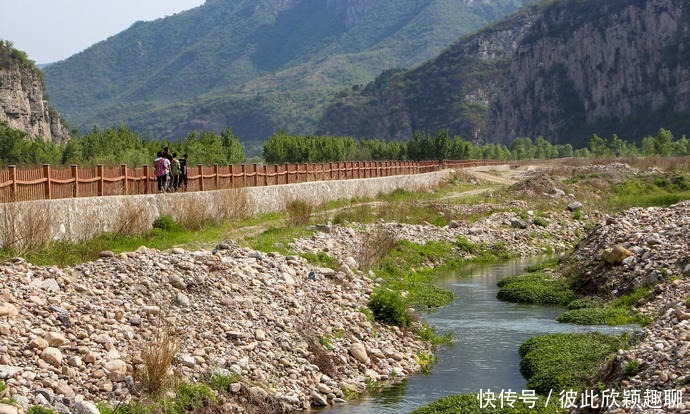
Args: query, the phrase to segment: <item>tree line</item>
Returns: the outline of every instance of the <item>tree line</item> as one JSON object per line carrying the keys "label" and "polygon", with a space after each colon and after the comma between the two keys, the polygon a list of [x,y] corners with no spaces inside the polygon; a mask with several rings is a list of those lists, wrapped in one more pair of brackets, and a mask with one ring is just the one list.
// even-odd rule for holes
{"label": "tree line", "polygon": [[358,140],[348,137],[311,136],[292,135],[281,130],[273,135],[264,143],[263,158],[268,163],[286,163],[381,160],[409,160],[418,161],[452,159],[456,160],[471,159],[521,160],[528,159],[550,159],[570,157],[608,157],[663,156],[679,156],[690,155],[690,143],[684,135],[676,141],[671,131],[661,128],[656,135],[643,137],[639,145],[622,139],[615,135],[607,139],[594,134],[585,147],[575,149],[571,144],[552,144],[542,137],[514,139],[510,146],[492,143],[475,144],[458,136],[451,137],[446,130],[432,134],[425,132],[415,132],[409,140],[403,142],[395,141],[388,142],[375,138]]}
{"label": "tree line", "polygon": [[225,165],[246,162],[245,148],[228,127],[219,134],[212,132],[192,132],[178,142],[145,140],[137,133],[124,126],[100,130],[96,128],[85,134],[75,136],[65,144],[59,145],[50,142],[28,141],[28,133],[10,128],[6,122],[0,122],[0,165],[36,165],[40,164],[63,165],[76,164],[86,166],[100,164],[111,166],[126,164],[132,167],[151,165],[158,151],[165,147],[169,147],[171,153],[176,153],[180,156],[185,153],[189,154],[190,165],[197,164],[211,165],[215,163]]}
{"label": "tree line", "polygon": [[[542,137],[515,139],[509,146],[500,144],[475,144],[458,136],[451,137],[446,130],[434,133],[416,132],[406,141],[386,141],[374,138],[358,140],[350,137],[308,136],[294,135],[281,130],[273,134],[263,145],[263,161],[271,164],[349,161],[406,160],[416,161],[454,159],[491,159],[504,160],[549,159],[569,157],[601,157],[676,156],[690,155],[690,142],[685,136],[675,139],[671,131],[662,128],[653,136],[646,136],[637,143],[624,140],[615,135],[609,138],[593,135],[585,147],[575,149],[571,144],[552,144]],[[134,167],[151,164],[157,152],[166,146],[179,155],[189,154],[189,164],[222,165],[242,163],[247,160],[244,146],[228,127],[219,134],[207,131],[190,133],[178,142],[147,140],[125,126],[100,130],[96,128],[83,135],[78,135],[60,146],[49,142],[29,141],[27,133],[10,128],[6,122],[0,122],[0,165],[37,165],[45,163],[56,165],[77,164],[87,166],[102,164],[109,166],[124,164]]]}

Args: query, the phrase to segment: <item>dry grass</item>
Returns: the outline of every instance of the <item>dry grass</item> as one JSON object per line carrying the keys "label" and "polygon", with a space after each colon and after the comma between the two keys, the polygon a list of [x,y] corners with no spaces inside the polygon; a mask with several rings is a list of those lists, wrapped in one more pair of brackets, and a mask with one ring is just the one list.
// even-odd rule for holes
{"label": "dry grass", "polygon": [[310,220],[311,215],[315,207],[311,203],[301,200],[294,200],[286,205],[287,216],[286,220],[288,225],[297,226],[303,226],[308,224]]}
{"label": "dry grass", "polygon": [[357,263],[362,270],[372,269],[380,260],[388,255],[395,247],[397,243],[397,239],[394,234],[386,229],[381,225],[375,225],[367,232],[362,237],[362,242],[359,253],[356,258]]}
{"label": "dry grass", "polygon": [[140,358],[141,364],[137,368],[136,375],[142,386],[144,391],[149,395],[156,395],[175,383],[175,377],[172,371],[172,365],[180,350],[181,346],[181,342],[179,337],[171,326],[162,319],[159,325],[154,332],[152,338],[142,345],[140,353]]}
{"label": "dry grass", "polygon": [[47,202],[38,202],[15,203],[7,203],[2,206],[2,216],[0,223],[0,247],[14,250],[17,254],[21,255],[44,248],[52,241],[53,235],[51,229],[51,223],[53,222],[52,213]]}
{"label": "dry grass", "polygon": [[113,227],[113,232],[125,236],[140,234],[146,231],[150,225],[150,221],[145,206],[130,199],[124,199],[122,206],[118,210]]}
{"label": "dry grass", "polygon": [[251,215],[251,208],[247,195],[246,189],[240,188],[235,189],[229,189],[218,192],[218,198],[216,201],[216,216],[220,219],[233,220],[245,218]]}

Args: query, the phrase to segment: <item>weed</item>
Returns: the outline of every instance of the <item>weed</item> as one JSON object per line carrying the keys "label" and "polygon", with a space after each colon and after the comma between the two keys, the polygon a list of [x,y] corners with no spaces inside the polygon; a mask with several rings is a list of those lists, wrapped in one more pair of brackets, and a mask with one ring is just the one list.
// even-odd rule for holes
{"label": "weed", "polygon": [[32,406],[27,410],[26,414],[54,414],[54,410],[46,408],[42,406]]}
{"label": "weed", "polygon": [[637,373],[641,371],[642,367],[642,366],[639,360],[631,360],[626,363],[623,370],[623,374],[628,378],[635,376]]}
{"label": "weed", "polygon": [[145,206],[126,197],[123,201],[122,205],[118,210],[113,227],[113,233],[124,236],[129,236],[142,233],[146,231],[150,223],[148,215]]}
{"label": "weed", "polygon": [[139,378],[145,391],[150,395],[156,395],[172,384],[173,378],[170,371],[174,360],[179,352],[181,346],[180,341],[174,332],[172,327],[165,325],[161,322],[154,332],[152,337],[142,348],[140,352],[140,357],[143,367]]}
{"label": "weed", "polygon": [[431,354],[419,351],[415,356],[415,359],[418,364],[420,368],[420,372],[423,374],[430,374],[434,363],[438,360]]}
{"label": "weed", "polygon": [[557,408],[552,399],[547,405],[547,397],[534,396],[534,405],[530,401],[519,399],[509,406],[507,404],[502,407],[498,404],[489,404],[485,405],[477,398],[478,394],[461,394],[444,397],[426,406],[417,409],[409,414],[454,414],[458,413],[469,414],[549,414],[563,413],[563,409]]}
{"label": "weed", "polygon": [[357,256],[356,260],[360,268],[364,270],[371,269],[376,265],[396,247],[397,240],[394,234],[380,225],[375,225],[369,231],[363,235],[361,247]]}
{"label": "weed", "polygon": [[407,325],[406,307],[402,296],[397,292],[386,289],[378,289],[371,294],[368,305],[372,312],[375,319],[381,322],[403,327]]}
{"label": "weed", "polygon": [[23,255],[43,249],[49,244],[53,237],[51,226],[53,222],[52,213],[50,208],[47,202],[39,201],[16,203],[7,203],[2,206],[2,217],[0,220],[0,248],[13,250],[17,255]]}
{"label": "weed", "polygon": [[153,225],[153,229],[159,229],[163,231],[173,231],[181,229],[180,225],[169,215],[160,215],[154,220]]}
{"label": "weed", "polygon": [[439,334],[434,327],[432,327],[425,323],[422,323],[421,328],[416,332],[422,340],[426,341],[434,345],[441,346],[452,346],[454,337],[452,333],[450,332],[443,334]]}
{"label": "weed", "polygon": [[216,219],[211,208],[212,204],[201,198],[193,197],[195,198],[187,198],[181,203],[175,204],[174,212],[170,212],[177,217],[177,223],[187,230],[199,230],[211,223]]}
{"label": "weed", "polygon": [[287,204],[286,208],[287,212],[287,223],[292,226],[303,226],[308,224],[313,210],[314,208],[311,203],[306,202],[302,200],[295,200]]}
{"label": "weed", "polygon": [[322,251],[320,251],[316,253],[307,252],[301,253],[300,252],[300,256],[306,259],[310,263],[314,265],[328,268],[332,269],[336,269],[339,265],[339,261],[326,253]]}
{"label": "weed", "polygon": [[534,217],[532,221],[534,225],[542,227],[547,227],[548,225],[547,219],[540,217],[536,216],[538,217]]}
{"label": "weed", "polygon": [[238,382],[241,376],[233,373],[228,375],[219,373],[214,373],[210,375],[207,381],[210,387],[215,390],[221,392],[228,392],[231,385]]}

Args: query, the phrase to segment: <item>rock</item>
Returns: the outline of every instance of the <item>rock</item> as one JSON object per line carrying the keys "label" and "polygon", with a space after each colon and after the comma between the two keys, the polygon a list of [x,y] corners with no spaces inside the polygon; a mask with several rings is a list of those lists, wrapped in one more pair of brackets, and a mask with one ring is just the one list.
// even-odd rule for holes
{"label": "rock", "polygon": [[9,303],[0,303],[0,316],[6,316],[13,317],[18,315],[18,311],[16,307],[13,304]]}
{"label": "rock", "polygon": [[312,401],[312,405],[315,406],[327,406],[328,404],[327,399],[316,391],[312,389],[311,395]]}
{"label": "rock", "polygon": [[61,352],[59,349],[52,347],[48,347],[43,350],[40,357],[43,360],[56,367],[60,367],[63,357]]}
{"label": "rock", "polygon": [[77,401],[74,406],[73,411],[74,409],[74,414],[100,414],[100,412],[95,404],[91,402],[87,401]]}
{"label": "rock", "polygon": [[352,256],[349,256],[344,259],[343,264],[347,266],[351,269],[358,269],[359,267],[358,263],[357,262]]}
{"label": "rock", "polygon": [[510,223],[512,228],[526,229],[527,227],[527,223],[524,221],[520,219],[511,219]]}
{"label": "rock", "polygon": [[582,208],[583,206],[583,204],[581,202],[575,201],[571,203],[567,206],[567,207],[569,211],[574,211]]}
{"label": "rock", "polygon": [[48,347],[49,346],[48,341],[44,340],[46,339],[36,337],[30,340],[28,346],[33,349],[37,349],[42,350]]}
{"label": "rock", "polygon": [[263,388],[258,386],[254,386],[249,388],[249,392],[251,396],[257,400],[261,401],[265,401],[268,397],[269,395],[267,391]]}
{"label": "rock", "polygon": [[62,334],[57,332],[48,332],[44,337],[50,347],[58,347],[63,346],[69,344],[69,340]]}
{"label": "rock", "polygon": [[174,287],[181,290],[186,290],[187,286],[186,284],[180,276],[174,275],[169,275],[168,278],[169,283]]}
{"label": "rock", "polygon": [[19,412],[17,408],[11,405],[0,403],[0,414],[18,414]]}
{"label": "rock", "polygon": [[349,349],[349,353],[358,361],[366,365],[370,365],[370,360],[364,347],[361,343],[356,342],[351,345]]}
{"label": "rock", "polygon": [[187,296],[180,292],[178,292],[175,297],[175,302],[179,305],[185,307],[189,307],[191,304],[190,300]]}
{"label": "rock", "polygon": [[18,373],[22,371],[22,368],[8,365],[0,365],[0,379],[6,380],[10,378],[12,378]]}
{"label": "rock", "polygon": [[108,379],[114,382],[119,382],[124,381],[127,371],[127,365],[124,361],[120,360],[114,360],[106,363],[104,367],[105,368]]}
{"label": "rock", "polygon": [[618,265],[622,263],[624,259],[633,255],[631,251],[620,245],[616,245],[611,248],[604,249],[601,253],[601,260],[609,264]]}
{"label": "rock", "polygon": [[99,252],[99,257],[104,258],[111,258],[115,257],[115,255],[113,251],[106,250]]}
{"label": "rock", "polygon": [[266,334],[263,330],[259,329],[258,328],[255,332],[255,339],[258,341],[265,341],[266,339]]}
{"label": "rock", "polygon": [[558,198],[562,197],[566,195],[565,191],[555,187],[551,189],[550,194],[557,198]]}

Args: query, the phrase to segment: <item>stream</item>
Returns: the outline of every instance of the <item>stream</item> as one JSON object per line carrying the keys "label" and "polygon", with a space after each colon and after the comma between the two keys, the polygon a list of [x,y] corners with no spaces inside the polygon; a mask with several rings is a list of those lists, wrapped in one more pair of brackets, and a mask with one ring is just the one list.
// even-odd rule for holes
{"label": "stream", "polygon": [[454,346],[440,348],[436,354],[438,361],[433,367],[430,375],[415,375],[379,392],[374,392],[355,401],[319,410],[331,414],[407,413],[448,395],[463,393],[478,393],[479,389],[497,391],[512,389],[518,393],[526,388],[526,382],[519,371],[520,360],[518,349],[523,342],[532,337],[548,333],[583,332],[595,330],[605,333],[616,334],[629,331],[632,327],[586,326],[559,323],[554,320],[563,310],[562,308],[510,303],[496,299],[498,288],[496,284],[502,278],[523,273],[525,267],[541,260],[515,261],[496,265],[474,266],[462,272],[450,274],[438,281],[438,285],[456,292],[456,301],[434,312],[423,316],[424,321],[441,332],[452,332],[454,336]]}

